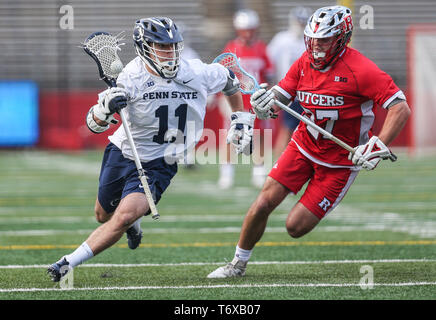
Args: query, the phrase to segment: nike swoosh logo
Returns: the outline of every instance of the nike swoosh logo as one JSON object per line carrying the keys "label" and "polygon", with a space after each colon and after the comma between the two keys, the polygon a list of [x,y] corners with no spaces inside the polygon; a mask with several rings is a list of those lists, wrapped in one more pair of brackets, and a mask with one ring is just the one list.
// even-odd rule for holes
{"label": "nike swoosh logo", "polygon": [[119,205],[117,204],[119,204],[121,199],[114,199],[116,200],[112,200],[110,203],[110,205],[115,207]]}
{"label": "nike swoosh logo", "polygon": [[191,79],[187,81],[183,81],[183,84],[186,84],[192,81],[193,79],[194,78]]}

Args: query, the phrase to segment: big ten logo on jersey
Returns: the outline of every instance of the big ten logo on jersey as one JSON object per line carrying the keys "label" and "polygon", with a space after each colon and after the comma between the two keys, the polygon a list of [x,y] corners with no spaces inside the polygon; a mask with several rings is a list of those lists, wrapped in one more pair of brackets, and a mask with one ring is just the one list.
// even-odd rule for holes
{"label": "big ten logo on jersey", "polygon": [[334,81],[337,82],[342,82],[346,83],[348,80],[346,77],[336,76],[335,75]]}
{"label": "big ten logo on jersey", "polygon": [[154,81],[151,81],[147,82],[147,87],[151,87],[155,85]]}
{"label": "big ten logo on jersey", "polygon": [[143,95],[143,99],[145,100],[162,99],[176,99],[178,98],[188,100],[194,99],[198,99],[198,92],[196,91],[185,92],[173,91],[152,91],[150,92],[145,92]]}

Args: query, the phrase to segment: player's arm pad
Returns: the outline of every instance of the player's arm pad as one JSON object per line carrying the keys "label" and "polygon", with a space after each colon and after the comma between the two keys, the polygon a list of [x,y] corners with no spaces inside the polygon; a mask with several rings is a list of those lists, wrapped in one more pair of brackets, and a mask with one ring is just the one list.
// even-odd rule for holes
{"label": "player's arm pad", "polygon": [[227,82],[223,90],[222,91],[224,95],[229,96],[230,96],[236,93],[239,89],[239,81],[233,72],[229,69],[227,69],[228,73],[227,80]]}
{"label": "player's arm pad", "polygon": [[273,86],[272,90],[274,94],[276,100],[277,100],[283,104],[287,106],[292,102],[292,101],[293,100],[288,98],[276,89]]}
{"label": "player's arm pad", "polygon": [[92,107],[91,107],[87,114],[86,119],[87,126],[91,132],[96,133],[101,133],[109,129],[110,125],[108,123],[106,126],[102,126],[98,125],[94,119],[93,114],[93,110],[94,106]]}

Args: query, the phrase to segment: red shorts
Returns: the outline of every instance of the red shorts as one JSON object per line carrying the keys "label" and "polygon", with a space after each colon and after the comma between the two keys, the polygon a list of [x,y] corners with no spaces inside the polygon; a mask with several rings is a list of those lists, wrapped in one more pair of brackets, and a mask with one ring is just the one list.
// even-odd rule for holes
{"label": "red shorts", "polygon": [[306,189],[299,201],[316,216],[321,219],[335,208],[343,198],[356,178],[358,172],[349,168],[330,168],[326,166],[315,163],[301,153],[295,143],[291,141],[270,172],[269,176],[283,185],[296,195],[307,181],[309,181]]}

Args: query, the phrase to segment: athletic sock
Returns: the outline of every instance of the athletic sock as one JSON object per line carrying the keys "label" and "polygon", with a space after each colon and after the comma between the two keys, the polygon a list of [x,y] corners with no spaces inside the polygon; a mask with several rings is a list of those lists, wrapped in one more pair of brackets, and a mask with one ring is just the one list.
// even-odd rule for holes
{"label": "athletic sock", "polygon": [[220,177],[218,181],[218,184],[221,189],[227,189],[231,187],[233,185],[234,181],[234,168],[233,164],[227,163],[220,165]]}
{"label": "athletic sock", "polygon": [[233,179],[234,175],[234,168],[233,164],[229,163],[224,163],[226,164],[221,164],[220,169],[220,175],[223,176],[229,177]]}
{"label": "athletic sock", "polygon": [[141,230],[141,225],[140,225],[142,218],[141,216],[140,218],[139,218],[133,223],[131,227],[133,227],[137,235],[138,234],[139,234]]}
{"label": "athletic sock", "polygon": [[238,244],[236,247],[235,255],[235,259],[236,258],[243,261],[248,261],[251,255],[252,251],[253,250],[247,250],[239,248]]}
{"label": "athletic sock", "polygon": [[78,265],[79,265],[88,260],[94,256],[92,251],[85,241],[74,251],[74,252],[70,254],[65,256],[66,260],[68,261],[71,268],[73,268]]}

